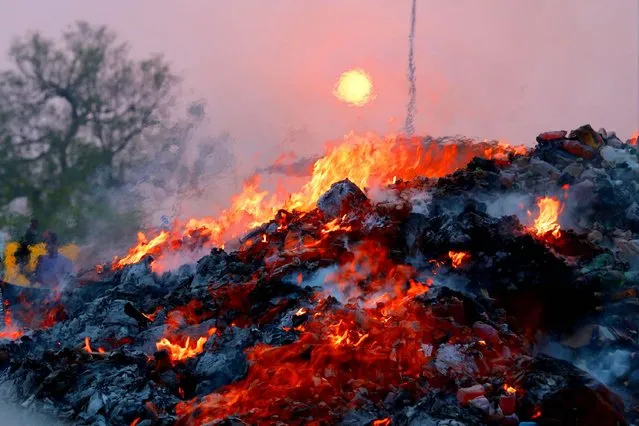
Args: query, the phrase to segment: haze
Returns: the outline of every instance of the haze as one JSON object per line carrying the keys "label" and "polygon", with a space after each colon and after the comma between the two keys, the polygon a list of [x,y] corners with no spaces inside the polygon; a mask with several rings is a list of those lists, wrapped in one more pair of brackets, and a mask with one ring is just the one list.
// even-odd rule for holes
{"label": "haze", "polygon": [[[183,100],[206,99],[211,135],[228,131],[233,139],[233,150],[246,170],[270,162],[282,152],[293,150],[301,154],[319,151],[325,140],[338,138],[350,130],[388,132],[402,128],[407,98],[406,79],[410,1],[370,0],[329,1],[324,0],[200,1],[179,2],[163,0],[92,2],[69,0],[19,2],[0,0],[0,48],[6,52],[12,37],[36,29],[53,37],[78,18],[111,27],[139,56],[162,51],[183,78]],[[418,109],[415,133],[439,135],[458,134],[532,144],[537,133],[545,130],[573,128],[586,123],[616,131],[623,140],[639,129],[638,1],[634,0],[546,0],[528,1],[498,0],[418,0],[416,50]],[[371,74],[377,95],[374,102],[362,108],[349,107],[333,97],[331,90],[341,72],[359,66]],[[6,55],[1,56],[0,66],[7,66]]]}

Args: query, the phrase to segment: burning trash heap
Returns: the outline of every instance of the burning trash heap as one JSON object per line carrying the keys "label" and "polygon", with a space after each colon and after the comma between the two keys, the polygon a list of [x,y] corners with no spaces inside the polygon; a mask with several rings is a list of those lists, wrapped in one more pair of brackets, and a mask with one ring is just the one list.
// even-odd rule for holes
{"label": "burning trash heap", "polygon": [[[50,413],[73,424],[114,425],[311,424],[378,425],[623,425],[637,421],[639,386],[638,330],[639,242],[639,161],[634,141],[622,142],[614,134],[584,126],[574,131],[542,133],[531,151],[495,142],[475,142],[461,138],[395,140],[373,147],[363,144],[338,146],[314,163],[308,185],[281,202],[259,190],[254,179],[219,217],[194,220],[153,236],[143,236],[131,251],[43,301],[32,295],[5,300],[0,360],[5,393],[26,408]],[[211,251],[193,266],[165,267],[172,254],[204,247]],[[222,249],[230,234],[242,235],[233,248]]]}

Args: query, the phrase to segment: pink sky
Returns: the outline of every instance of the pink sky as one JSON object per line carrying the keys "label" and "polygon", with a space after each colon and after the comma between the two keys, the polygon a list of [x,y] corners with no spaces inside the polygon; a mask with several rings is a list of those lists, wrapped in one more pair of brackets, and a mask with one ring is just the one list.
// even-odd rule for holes
{"label": "pink sky", "polygon": [[[7,51],[11,38],[34,28],[54,37],[77,18],[109,26],[131,44],[136,55],[162,51],[184,79],[183,90],[186,99],[207,99],[211,133],[231,132],[237,153],[252,166],[274,160],[282,150],[318,151],[325,140],[338,138],[349,130],[388,132],[403,124],[407,94],[407,47],[410,0],[352,0],[186,1],[150,0],[95,2],[76,0],[46,0],[23,2],[0,0],[0,49]],[[537,133],[547,130],[573,128],[586,123],[616,131],[624,140],[639,128],[638,2],[634,0],[418,0],[416,54],[418,102],[417,133],[438,135],[461,134],[532,144]],[[347,107],[332,96],[331,90],[341,71],[361,66],[373,76],[377,97],[374,102],[362,108]],[[290,129],[301,129],[305,137],[290,138]],[[6,57],[1,57],[0,66],[6,66]]]}

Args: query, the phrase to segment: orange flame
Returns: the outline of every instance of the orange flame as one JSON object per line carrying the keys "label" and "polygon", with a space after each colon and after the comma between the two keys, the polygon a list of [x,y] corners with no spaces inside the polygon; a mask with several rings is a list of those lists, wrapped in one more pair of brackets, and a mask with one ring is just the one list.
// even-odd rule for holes
{"label": "orange flame", "polygon": [[[385,185],[392,181],[406,181],[419,176],[438,177],[448,174],[465,165],[475,156],[497,159],[513,154],[525,152],[525,147],[513,147],[503,142],[497,143],[463,141],[450,144],[442,144],[435,142],[425,142],[419,138],[404,139],[393,135],[383,138],[371,133],[362,136],[351,133],[338,145],[329,146],[324,156],[314,163],[311,175],[307,182],[293,193],[273,193],[260,189],[260,174],[253,175],[244,182],[242,192],[232,197],[230,207],[220,213],[218,217],[191,218],[183,224],[175,223],[170,231],[162,231],[150,240],[142,233],[138,233],[138,243],[122,258],[114,260],[112,267],[116,269],[139,262],[147,255],[155,257],[154,268],[160,268],[163,255],[172,250],[195,245],[223,246],[224,242],[272,219],[280,209],[303,212],[312,210],[320,196],[328,190],[333,183],[348,178],[361,189]],[[328,232],[335,223],[323,229]]]}
{"label": "orange flame", "polygon": [[517,392],[516,388],[512,387],[507,384],[505,384],[504,383],[503,388],[508,394],[514,394]]}
{"label": "orange flame", "polygon": [[207,337],[200,337],[195,341],[191,341],[191,337],[187,337],[183,345],[177,342],[173,343],[166,336],[156,343],[156,348],[159,350],[165,350],[168,352],[169,356],[172,361],[182,361],[196,356],[202,352],[209,337],[216,333],[217,329],[215,327],[208,330]]}
{"label": "orange flame", "polygon": [[449,258],[451,259],[453,268],[457,268],[461,265],[464,260],[465,259],[470,258],[470,254],[466,252],[461,252],[449,251],[448,254]]}
{"label": "orange flame", "polygon": [[177,343],[173,343],[166,338],[162,338],[159,342],[155,343],[158,350],[167,350],[172,361],[179,361],[194,357],[202,352],[208,339],[205,337],[201,337],[192,345],[190,338],[188,336],[183,346]]}
{"label": "orange flame", "polygon": [[387,426],[391,425],[391,419],[389,418],[384,418],[382,419],[374,420],[371,425],[372,426]]}
{"label": "orange flame", "polygon": [[629,142],[630,144],[631,145],[636,146],[638,142],[639,138],[639,131],[635,132],[634,132],[631,137]]}
{"label": "orange flame", "polygon": [[134,419],[129,426],[135,426],[140,422],[141,418],[139,417],[135,419]]}
{"label": "orange flame", "polygon": [[537,203],[540,211],[539,216],[534,221],[533,230],[538,237],[542,237],[550,233],[554,238],[559,238],[561,234],[558,219],[559,215],[563,209],[563,206],[560,200],[555,197],[545,197],[539,199]]}
{"label": "orange flame", "polygon": [[[90,339],[87,335],[84,340],[84,347],[83,349],[88,353],[94,353],[90,345]],[[100,353],[104,353],[106,352],[103,348],[99,347],[97,352]]]}
{"label": "orange flame", "polygon": [[346,226],[342,227],[341,224],[346,218],[346,214],[341,218],[337,218],[331,221],[326,223],[321,231],[322,234],[327,234],[335,231],[340,230],[347,232],[351,231],[353,227],[349,226]]}
{"label": "orange flame", "polygon": [[7,300],[5,300],[4,303],[5,318],[4,325],[4,329],[0,333],[0,339],[6,339],[15,340],[19,338],[24,335],[24,332],[19,329],[13,322],[13,318],[9,309],[9,305]]}
{"label": "orange flame", "polygon": [[141,314],[149,320],[149,321],[153,322],[158,313],[162,310],[162,308],[161,306],[157,306],[153,313],[147,314],[143,313]]}

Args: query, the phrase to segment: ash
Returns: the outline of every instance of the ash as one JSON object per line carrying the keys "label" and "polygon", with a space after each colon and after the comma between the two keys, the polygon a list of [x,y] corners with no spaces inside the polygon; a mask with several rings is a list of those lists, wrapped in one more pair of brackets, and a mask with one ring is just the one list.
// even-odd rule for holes
{"label": "ash", "polygon": [[[216,248],[197,262],[160,275],[151,271],[151,256],[137,264],[83,276],[53,301],[31,294],[6,306],[0,361],[6,398],[27,410],[54,417],[61,423],[85,425],[323,424],[424,425],[515,425],[520,424],[621,425],[637,422],[639,386],[638,334],[639,164],[636,147],[610,133],[585,126],[574,131],[541,133],[536,148],[528,153],[511,152],[499,159],[475,158],[463,168],[438,179],[420,177],[387,185],[385,199],[375,201],[349,180],[336,182],[310,213],[280,212],[274,220],[244,236],[233,253]],[[539,199],[550,198],[559,207],[543,232]]]}

